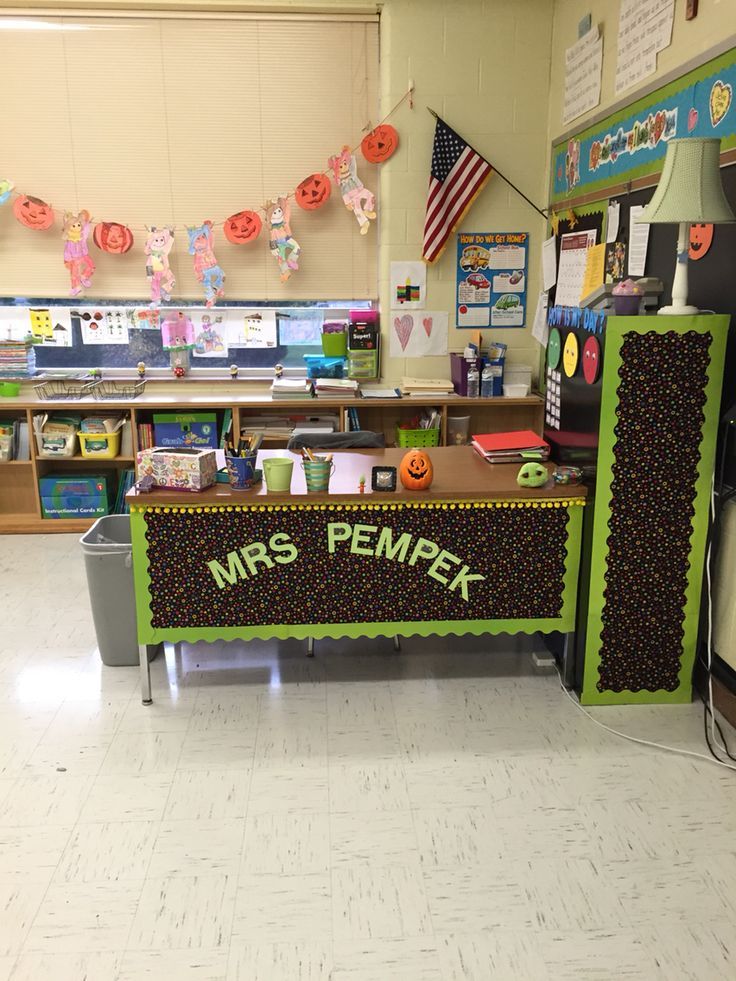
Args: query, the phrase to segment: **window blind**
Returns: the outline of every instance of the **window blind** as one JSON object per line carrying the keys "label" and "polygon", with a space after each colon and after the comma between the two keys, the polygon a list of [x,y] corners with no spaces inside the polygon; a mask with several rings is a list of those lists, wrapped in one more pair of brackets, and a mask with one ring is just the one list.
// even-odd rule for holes
{"label": "window blind", "polygon": [[[170,261],[177,282],[173,297],[196,299],[203,295],[187,250],[186,227],[209,219],[218,222],[243,209],[262,209],[268,199],[293,190],[312,172],[327,171],[327,158],[347,144],[357,146],[369,121],[377,122],[378,34],[375,17],[364,20],[140,17],[0,18],[0,84],[6,93],[0,176],[14,181],[17,191],[47,200],[56,210],[56,223],[47,231],[27,230],[13,216],[12,201],[0,208],[0,293],[5,296],[65,297],[70,289],[61,236],[62,211],[86,208],[94,219],[130,225],[136,242],[126,255],[107,255],[89,243],[97,269],[89,297],[144,298],[149,294],[143,249],[146,225],[176,225],[175,242]],[[306,213],[292,202],[292,230],[301,247],[300,267],[286,284],[280,284],[277,260],[269,253],[267,225],[256,242],[236,246],[227,242],[219,225],[215,230],[216,255],[226,274],[225,299],[296,300],[371,298],[377,295],[377,229],[363,236],[334,185],[331,199],[322,209]],[[358,153],[358,171],[366,186],[378,192],[377,170]]]}

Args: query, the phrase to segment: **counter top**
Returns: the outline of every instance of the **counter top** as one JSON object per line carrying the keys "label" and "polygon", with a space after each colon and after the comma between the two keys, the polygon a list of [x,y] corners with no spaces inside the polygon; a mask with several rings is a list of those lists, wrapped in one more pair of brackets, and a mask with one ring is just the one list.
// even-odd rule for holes
{"label": "counter top", "polygon": [[[228,484],[218,483],[201,493],[159,489],[144,494],[132,489],[127,498],[131,505],[148,506],[184,506],[285,503],[334,503],[340,501],[360,501],[366,503],[419,502],[450,500],[528,500],[551,501],[584,499],[588,493],[583,485],[557,486],[552,479],[553,462],[545,464],[550,476],[546,485],[538,489],[521,488],[515,483],[520,464],[488,464],[469,446],[434,447],[427,450],[434,468],[434,480],[427,491],[408,491],[401,484],[397,474],[397,489],[393,492],[372,492],[371,487],[371,468],[375,466],[392,466],[397,468],[408,449],[388,448],[381,450],[343,450],[333,452],[335,466],[328,493],[307,493],[301,455],[281,450],[259,451],[257,467],[268,457],[293,458],[294,466],[290,493],[268,493],[264,482],[249,490],[233,490]],[[361,476],[366,478],[365,494],[359,494],[358,486]]]}

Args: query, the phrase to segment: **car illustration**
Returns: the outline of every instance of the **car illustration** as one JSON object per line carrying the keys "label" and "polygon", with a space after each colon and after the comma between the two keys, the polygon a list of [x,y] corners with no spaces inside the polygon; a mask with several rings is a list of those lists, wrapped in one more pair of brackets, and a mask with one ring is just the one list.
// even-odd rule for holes
{"label": "car illustration", "polygon": [[513,309],[520,306],[520,301],[519,297],[513,294],[504,294],[495,303],[495,309],[500,310],[506,310]]}
{"label": "car illustration", "polygon": [[466,281],[468,285],[472,286],[477,289],[487,289],[490,285],[488,279],[480,273],[474,273],[468,276]]}

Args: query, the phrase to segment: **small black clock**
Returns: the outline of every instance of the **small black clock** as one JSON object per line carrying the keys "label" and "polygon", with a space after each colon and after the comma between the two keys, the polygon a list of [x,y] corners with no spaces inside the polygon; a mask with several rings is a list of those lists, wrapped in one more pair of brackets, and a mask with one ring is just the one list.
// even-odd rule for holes
{"label": "small black clock", "polygon": [[372,467],[372,472],[371,486],[373,491],[382,492],[391,492],[396,490],[397,482],[397,470],[395,467],[381,466]]}

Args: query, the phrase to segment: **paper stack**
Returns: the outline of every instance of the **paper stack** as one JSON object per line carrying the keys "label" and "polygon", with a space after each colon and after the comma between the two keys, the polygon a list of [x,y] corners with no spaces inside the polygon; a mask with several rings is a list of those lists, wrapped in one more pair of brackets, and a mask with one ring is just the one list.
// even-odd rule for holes
{"label": "paper stack", "polygon": [[273,382],[271,388],[271,395],[272,399],[312,399],[313,391],[312,381],[307,379],[298,379],[276,378]]}
{"label": "paper stack", "polygon": [[525,430],[490,434],[472,435],[472,445],[477,453],[490,463],[517,463],[533,460],[548,460],[550,447],[542,438],[532,431]]}
{"label": "paper stack", "polygon": [[432,379],[416,378],[403,376],[401,386],[402,395],[416,397],[427,397],[448,395],[453,393],[454,389],[451,381],[443,379]]}
{"label": "paper stack", "polygon": [[353,379],[344,378],[340,379],[326,378],[319,378],[314,381],[315,392],[318,398],[343,397],[356,397],[359,393],[359,383]]}
{"label": "paper stack", "polygon": [[0,377],[13,378],[33,375],[35,371],[35,352],[32,345],[24,341],[2,340],[0,344]]}

